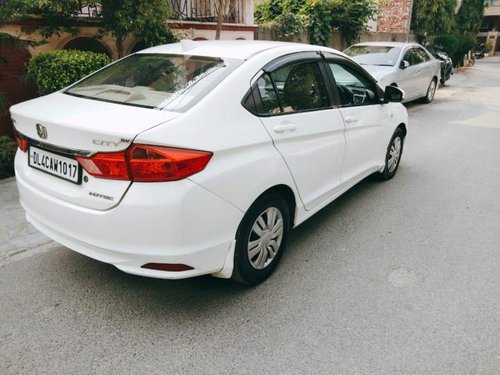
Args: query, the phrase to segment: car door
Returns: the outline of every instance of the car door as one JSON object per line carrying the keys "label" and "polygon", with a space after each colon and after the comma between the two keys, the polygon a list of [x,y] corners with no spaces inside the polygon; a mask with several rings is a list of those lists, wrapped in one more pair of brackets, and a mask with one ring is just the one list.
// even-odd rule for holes
{"label": "car door", "polygon": [[387,123],[387,119],[390,118],[389,107],[382,104],[380,97],[381,93],[373,79],[356,65],[345,59],[330,55],[325,55],[327,65],[332,75],[332,84],[337,92],[340,109],[346,128],[345,133],[346,147],[341,181],[348,184],[376,171],[383,166],[385,151],[391,135],[391,130]]}
{"label": "car door", "polygon": [[416,47],[415,50],[418,56],[420,61],[419,66],[418,76],[416,80],[416,84],[418,87],[418,91],[421,95],[419,96],[424,96],[427,92],[429,85],[435,74],[435,69],[436,65],[433,58],[425,51],[420,47]]}
{"label": "car door", "polygon": [[260,119],[273,141],[274,145],[284,159],[293,177],[305,208],[309,210],[324,202],[335,193],[341,182],[341,175],[345,148],[344,123],[340,110],[332,107],[332,97],[325,83],[325,69],[319,54],[311,53],[283,58],[265,67],[262,74],[256,79],[252,92],[258,103],[257,110]]}
{"label": "car door", "polygon": [[418,54],[416,48],[410,47],[405,53],[402,61],[408,62],[409,66],[407,67],[400,67],[399,76],[397,82],[399,87],[404,90],[405,94],[405,100],[409,101],[417,98],[422,96],[421,89],[419,86],[419,77],[422,67],[421,63],[421,59]]}

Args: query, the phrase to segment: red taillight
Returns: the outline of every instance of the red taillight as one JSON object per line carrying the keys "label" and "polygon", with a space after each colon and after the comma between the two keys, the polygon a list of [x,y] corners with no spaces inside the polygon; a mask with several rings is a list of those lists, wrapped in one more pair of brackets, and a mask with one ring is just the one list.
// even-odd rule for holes
{"label": "red taillight", "polygon": [[147,182],[162,181],[173,181],[180,180],[199,172],[205,168],[212,156],[211,152],[145,145],[133,145],[127,152],[130,169],[133,181]]}
{"label": "red taillight", "polygon": [[148,263],[143,265],[142,264],[141,268],[164,271],[177,272],[179,272],[186,271],[194,269],[193,267],[183,264],[158,263]]}
{"label": "red taillight", "polygon": [[19,148],[22,152],[26,152],[29,146],[29,142],[28,139],[27,139],[16,131],[15,132],[15,137],[17,144]]}
{"label": "red taillight", "polygon": [[125,151],[120,152],[108,153],[98,153],[91,157],[76,157],[78,161],[87,172],[89,174],[96,177],[109,179],[128,180],[130,179],[129,171],[125,155]]}
{"label": "red taillight", "polygon": [[211,152],[181,149],[167,147],[146,145],[133,145],[128,149],[122,152],[110,153],[99,153],[91,157],[77,157],[77,159],[83,167],[90,175],[101,178],[125,180],[129,180],[137,182],[149,182],[172,181],[180,180],[199,172],[204,169],[212,156]]}

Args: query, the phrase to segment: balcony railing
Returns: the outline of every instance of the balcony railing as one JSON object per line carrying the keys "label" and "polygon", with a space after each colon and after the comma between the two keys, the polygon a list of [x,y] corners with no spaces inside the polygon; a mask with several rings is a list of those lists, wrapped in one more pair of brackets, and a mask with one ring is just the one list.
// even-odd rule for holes
{"label": "balcony railing", "polygon": [[[172,11],[170,19],[175,20],[205,22],[217,22],[221,0],[169,0]],[[244,23],[244,13],[245,9],[244,4],[245,0],[223,0],[226,5],[222,11],[223,15],[223,22],[228,23]],[[76,17],[96,19],[101,17],[101,5],[97,2],[92,2],[80,1],[80,10],[76,15]],[[9,0],[0,0],[0,7],[4,5]],[[493,2],[498,0],[489,0]]]}
{"label": "balcony railing", "polygon": [[[79,1],[80,7],[79,5],[80,11],[75,14],[76,17],[99,18],[101,15],[101,5],[97,2],[87,2]],[[4,6],[8,1],[9,0],[0,0],[0,7]]]}
{"label": "balcony railing", "polygon": [[[219,12],[220,2],[219,0],[169,0],[171,5],[172,13],[171,19],[176,20],[207,22],[217,22]],[[223,10],[223,22],[230,23],[243,23],[244,19],[244,0],[225,0],[226,6]]]}
{"label": "balcony railing", "polygon": [[98,3],[79,2],[80,6],[80,11],[77,15],[77,17],[99,18],[101,17],[101,5]]}
{"label": "balcony railing", "polygon": [[485,0],[484,3],[487,6],[492,7],[496,6],[500,6],[500,0]]}

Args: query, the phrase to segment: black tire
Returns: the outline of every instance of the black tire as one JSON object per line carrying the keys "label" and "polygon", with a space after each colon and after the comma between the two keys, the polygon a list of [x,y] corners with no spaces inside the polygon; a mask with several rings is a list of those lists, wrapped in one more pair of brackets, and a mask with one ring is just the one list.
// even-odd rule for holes
{"label": "black tire", "polygon": [[432,102],[434,98],[437,88],[437,81],[434,77],[429,84],[428,89],[425,96],[422,98],[422,102],[427,104]]}
{"label": "black tire", "polygon": [[[283,197],[275,193],[270,193],[259,198],[248,210],[240,223],[236,236],[236,242],[234,258],[234,267],[232,279],[238,282],[248,285],[255,285],[265,280],[275,269],[286,247],[290,231],[290,210],[288,205]],[[263,223],[266,224],[263,234],[259,235],[252,229],[257,225],[260,231]],[[282,224],[282,229],[281,236],[276,235],[279,231],[279,224],[280,220]],[[250,250],[250,245],[258,241],[259,245]],[[274,217],[276,225],[270,225],[273,221]],[[273,235],[275,228],[277,232]],[[250,254],[256,252],[257,250],[258,254]],[[264,221],[258,221],[259,218]]]}
{"label": "black tire", "polygon": [[[401,128],[397,128],[392,136],[386,151],[385,164],[383,171],[378,173],[377,176],[379,180],[388,180],[394,177],[398,169],[401,158],[403,152],[404,138],[404,134]],[[396,156],[394,152],[399,146],[399,150],[397,160],[392,159]]]}

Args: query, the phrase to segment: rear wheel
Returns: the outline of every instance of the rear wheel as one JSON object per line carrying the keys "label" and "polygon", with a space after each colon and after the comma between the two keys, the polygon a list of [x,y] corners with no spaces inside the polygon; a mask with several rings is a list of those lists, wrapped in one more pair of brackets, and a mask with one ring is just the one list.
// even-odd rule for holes
{"label": "rear wheel", "polygon": [[388,146],[386,154],[384,170],[376,175],[380,180],[388,180],[392,178],[396,173],[398,169],[401,157],[403,151],[404,137],[403,131],[399,128],[397,128],[392,137]]}
{"label": "rear wheel", "polygon": [[290,210],[285,200],[278,194],[271,193],[261,197],[252,205],[245,215],[237,231],[234,261],[234,268],[232,279],[239,282],[249,285],[257,284],[265,280],[274,270],[286,246],[290,230]]}

